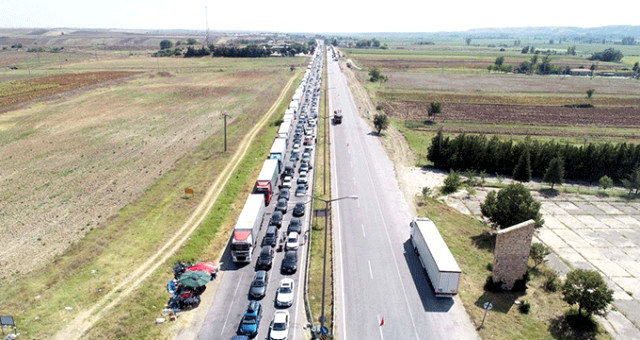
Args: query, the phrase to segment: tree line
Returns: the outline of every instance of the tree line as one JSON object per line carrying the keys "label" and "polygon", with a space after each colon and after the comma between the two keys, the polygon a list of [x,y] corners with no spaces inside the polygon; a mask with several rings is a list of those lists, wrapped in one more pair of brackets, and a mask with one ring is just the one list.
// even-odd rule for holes
{"label": "tree line", "polygon": [[523,143],[517,143],[512,140],[500,140],[496,135],[489,139],[485,136],[460,134],[452,138],[439,131],[432,141],[427,157],[437,168],[460,171],[472,170],[511,176],[522,158],[526,158],[531,176],[543,177],[549,166],[552,159],[557,158],[562,160],[564,167],[564,178],[572,180],[583,180],[592,183],[598,182],[605,175],[618,182],[624,182],[630,174],[635,172],[640,162],[640,145],[624,143],[614,144],[610,143],[598,144],[590,143],[580,146],[552,141],[543,142],[528,139]]}
{"label": "tree line", "polygon": [[314,52],[316,45],[315,40],[311,40],[306,43],[294,43],[288,44],[282,47],[276,48],[266,45],[259,45],[251,44],[244,47],[240,47],[228,45],[221,45],[215,46],[211,43],[208,47],[203,45],[199,46],[189,45],[185,51],[181,48],[172,49],[173,43],[168,40],[163,40],[160,44],[160,50],[153,54],[154,57],[159,57],[178,56],[182,55],[185,57],[199,57],[211,55],[215,57],[250,58],[268,57],[277,52],[284,56],[294,56],[300,53],[308,54]]}

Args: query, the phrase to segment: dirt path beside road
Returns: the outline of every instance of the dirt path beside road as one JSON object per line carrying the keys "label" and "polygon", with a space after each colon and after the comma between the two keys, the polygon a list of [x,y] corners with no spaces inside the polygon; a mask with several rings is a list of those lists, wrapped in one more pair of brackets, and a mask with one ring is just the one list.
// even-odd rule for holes
{"label": "dirt path beside road", "polygon": [[80,338],[86,332],[110,310],[121,302],[138,287],[156,270],[161,266],[174,254],[179,250],[206,217],[239,164],[246,154],[247,150],[257,134],[265,125],[274,114],[279,104],[283,99],[296,78],[294,75],[287,83],[277,99],[268,111],[248,133],[239,146],[238,150],[218,177],[189,218],[162,247],[145,262],[112,290],[104,295],[93,307],[80,313],[55,335],[54,339],[61,339]]}

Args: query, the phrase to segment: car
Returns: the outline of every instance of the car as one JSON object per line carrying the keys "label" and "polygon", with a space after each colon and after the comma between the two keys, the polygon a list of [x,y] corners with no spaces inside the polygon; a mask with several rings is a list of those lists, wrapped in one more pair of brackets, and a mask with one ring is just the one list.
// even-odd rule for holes
{"label": "car", "polygon": [[301,161],[301,164],[299,168],[299,172],[307,172],[309,171],[309,167],[308,163],[303,161],[302,163]]}
{"label": "car", "polygon": [[278,199],[284,199],[288,201],[290,197],[290,190],[288,189],[283,189],[285,190],[281,190],[278,194]]}
{"label": "car", "polygon": [[257,268],[259,269],[263,269],[267,270],[271,268],[272,267],[272,263],[274,251],[271,245],[267,245],[263,246],[257,261]]}
{"label": "car", "polygon": [[281,269],[282,273],[287,274],[292,274],[296,272],[297,268],[297,251],[293,250],[288,250],[286,252],[282,262]]}
{"label": "car", "polygon": [[311,154],[313,150],[313,145],[308,145],[310,146],[305,146],[305,149],[304,147],[303,153],[307,153]]}
{"label": "car", "polygon": [[304,161],[309,162],[311,158],[311,157],[310,153],[306,152],[304,152],[301,157],[302,161]]}
{"label": "car", "polygon": [[292,152],[290,158],[291,161],[293,162],[297,162],[298,158],[299,160],[300,154],[299,152]]}
{"label": "car", "polygon": [[287,213],[288,207],[288,201],[284,199],[279,199],[276,205],[276,211],[280,211],[283,215]]}
{"label": "car", "polygon": [[299,173],[298,178],[296,183],[299,185],[300,184],[308,184],[307,172],[303,171]]}
{"label": "car", "polygon": [[278,210],[275,210],[270,219],[269,224],[271,226],[277,226],[278,228],[281,226],[283,219],[283,212]]}
{"label": "car", "polygon": [[251,284],[249,293],[250,297],[256,299],[260,299],[264,297],[266,293],[268,284],[268,272],[262,270],[257,271]]}
{"label": "car", "polygon": [[298,136],[294,136],[294,143],[301,143],[301,135],[296,135]]}
{"label": "car", "polygon": [[250,301],[246,309],[241,321],[238,333],[242,335],[246,335],[250,337],[256,337],[262,315],[262,306],[259,301]]}
{"label": "car", "polygon": [[295,192],[295,196],[298,197],[302,197],[306,195],[307,187],[309,185],[302,184],[298,184]]}
{"label": "car", "polygon": [[298,217],[303,216],[305,212],[305,206],[304,202],[297,202],[294,207],[293,212],[293,216]]}
{"label": "car", "polygon": [[278,237],[278,230],[276,226],[269,226],[267,229],[265,236],[262,242],[262,246],[268,245],[274,247],[276,246]]}
{"label": "car", "polygon": [[285,176],[282,182],[281,189],[290,189],[292,184],[292,177],[290,176]]}
{"label": "car", "polygon": [[299,246],[299,234],[296,232],[290,232],[287,237],[286,246],[285,245],[286,250],[290,250],[292,249],[297,250]]}
{"label": "car", "polygon": [[293,217],[291,220],[287,229],[287,233],[293,232],[297,232],[299,234],[301,233],[302,225],[301,219],[297,217]]}
{"label": "car", "polygon": [[299,143],[294,143],[293,148],[292,146],[292,151],[299,152],[300,152],[300,149],[301,147]]}
{"label": "car", "polygon": [[231,338],[231,340],[249,340],[250,338],[248,336],[242,335],[236,335]]}
{"label": "car", "polygon": [[290,278],[283,278],[281,281],[276,293],[276,306],[281,307],[288,307],[292,305],[294,296],[294,280]]}
{"label": "car", "polygon": [[312,145],[313,143],[313,137],[311,136],[306,136],[304,140],[303,145]]}
{"label": "car", "polygon": [[313,134],[313,132],[311,128],[307,128],[304,130],[304,134],[307,136],[312,136]]}
{"label": "car", "polygon": [[289,312],[285,310],[278,310],[275,311],[273,320],[270,325],[270,332],[269,336],[270,340],[288,340],[289,324]]}

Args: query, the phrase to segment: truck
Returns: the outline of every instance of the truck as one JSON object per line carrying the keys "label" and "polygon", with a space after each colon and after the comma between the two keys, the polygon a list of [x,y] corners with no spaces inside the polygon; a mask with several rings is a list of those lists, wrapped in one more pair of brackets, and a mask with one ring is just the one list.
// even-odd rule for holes
{"label": "truck", "polygon": [[294,118],[295,118],[293,113],[285,113],[285,115],[283,117],[283,122],[284,122],[288,121],[293,122]]}
{"label": "truck", "polygon": [[278,167],[278,171],[280,172],[283,166],[283,162],[286,154],[287,146],[287,139],[283,138],[275,138],[274,142],[270,151],[269,159],[277,159],[278,161],[279,166]]}
{"label": "truck", "polygon": [[278,168],[279,170],[278,159],[267,159],[264,164],[259,174],[254,190],[255,194],[264,194],[264,201],[265,205],[269,205],[270,201],[274,194],[274,190],[276,186],[279,173]]}
{"label": "truck", "polygon": [[296,113],[297,113],[296,109],[287,109],[285,112],[285,116],[290,114],[291,116],[292,114],[295,118]]}
{"label": "truck", "polygon": [[334,110],[334,115],[333,120],[334,124],[341,124],[342,122],[342,110],[340,109],[336,109],[338,110]]}
{"label": "truck", "polygon": [[282,124],[280,126],[278,132],[278,137],[280,138],[284,138],[288,140],[289,134],[291,130],[291,120],[284,120]]}
{"label": "truck", "polygon": [[411,242],[423,268],[427,274],[435,293],[435,297],[452,297],[458,293],[461,271],[458,265],[445,242],[442,238],[434,222],[425,217],[416,217],[410,223],[411,230],[410,235]]}
{"label": "truck", "polygon": [[233,231],[233,237],[231,243],[231,250],[232,260],[236,263],[246,263],[251,262],[252,254],[257,242],[258,233],[261,227],[265,211],[264,198],[263,194],[250,194],[239,216]]}
{"label": "truck", "polygon": [[288,108],[290,109],[294,109],[297,114],[299,107],[299,101],[297,100],[292,100],[289,105]]}

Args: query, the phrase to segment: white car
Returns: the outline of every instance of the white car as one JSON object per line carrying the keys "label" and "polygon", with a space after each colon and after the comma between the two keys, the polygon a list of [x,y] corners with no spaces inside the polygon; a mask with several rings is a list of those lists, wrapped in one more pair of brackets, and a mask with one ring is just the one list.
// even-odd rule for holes
{"label": "white car", "polygon": [[295,143],[292,148],[292,151],[295,152],[300,152],[300,145],[299,143]]}
{"label": "white car", "polygon": [[292,177],[290,176],[285,176],[283,180],[281,188],[284,189],[290,189],[292,185]]}
{"label": "white car", "polygon": [[299,234],[296,232],[290,232],[287,237],[286,244],[286,249],[289,250],[297,250],[299,246],[298,242],[299,240]]}
{"label": "white car", "polygon": [[277,310],[275,313],[274,318],[270,325],[270,340],[288,340],[289,320],[289,311]]}
{"label": "white car", "polygon": [[280,281],[279,289],[278,287],[276,298],[276,305],[280,307],[288,307],[292,305],[294,294],[294,280],[290,278],[285,278]]}

